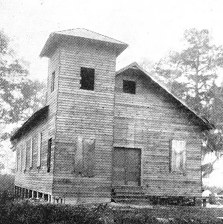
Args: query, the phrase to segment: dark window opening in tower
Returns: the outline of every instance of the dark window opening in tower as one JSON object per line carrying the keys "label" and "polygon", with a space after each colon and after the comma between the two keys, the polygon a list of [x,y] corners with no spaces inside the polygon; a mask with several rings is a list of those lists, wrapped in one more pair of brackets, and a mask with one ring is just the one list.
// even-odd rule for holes
{"label": "dark window opening in tower", "polygon": [[90,90],[94,90],[94,83],[95,73],[95,69],[89,68],[81,67],[81,78],[80,82],[81,86],[80,89]]}

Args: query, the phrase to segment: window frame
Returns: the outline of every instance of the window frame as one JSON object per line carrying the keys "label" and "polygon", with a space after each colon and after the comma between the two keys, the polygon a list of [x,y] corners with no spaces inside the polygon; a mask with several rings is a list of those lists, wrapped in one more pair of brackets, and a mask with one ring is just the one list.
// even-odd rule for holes
{"label": "window frame", "polygon": [[19,169],[19,164],[20,154],[19,150],[21,149],[18,147],[16,147],[16,170],[18,173]]}
{"label": "window frame", "polygon": [[[81,67],[80,70],[80,89],[83,90],[94,91],[95,89],[95,69],[93,68],[85,67]],[[90,76],[91,74],[93,77],[93,81],[92,81],[92,77],[91,76],[89,80],[85,79],[85,78]],[[90,88],[87,87],[90,86]],[[85,74],[84,72],[85,70]],[[92,75],[91,73],[92,71]],[[92,82],[91,84],[91,80]]]}
{"label": "window frame", "polygon": [[25,172],[26,171],[27,161],[27,141],[24,141],[23,144],[23,148],[22,146],[23,151],[22,155],[23,157],[22,172]]}
{"label": "window frame", "polygon": [[51,161],[52,147],[52,138],[49,138],[48,141],[47,156],[47,173],[49,173],[51,169]]}
{"label": "window frame", "polygon": [[40,132],[38,134],[38,141],[37,156],[37,168],[40,168],[41,166],[41,154],[42,146],[43,134],[44,133]]}
{"label": "window frame", "polygon": [[33,166],[33,143],[34,145],[33,137],[31,137],[29,141],[30,141],[30,156],[29,160],[30,158],[29,163],[29,168],[31,169]]}
{"label": "window frame", "polygon": [[22,172],[23,166],[22,167],[23,161],[23,153],[22,146],[21,144],[19,149],[20,151],[20,161],[19,162],[20,172]]}
{"label": "window frame", "polygon": [[55,88],[55,78],[56,74],[54,70],[51,75],[51,93],[54,92]]}

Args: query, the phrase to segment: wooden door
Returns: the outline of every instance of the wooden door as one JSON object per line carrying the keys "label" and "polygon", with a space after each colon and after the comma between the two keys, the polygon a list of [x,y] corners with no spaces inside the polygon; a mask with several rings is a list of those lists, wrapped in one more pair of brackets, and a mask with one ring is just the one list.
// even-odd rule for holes
{"label": "wooden door", "polygon": [[130,148],[115,148],[114,150],[113,163],[113,184],[116,185],[121,185],[138,186],[140,185],[141,167],[141,151],[140,149]]}

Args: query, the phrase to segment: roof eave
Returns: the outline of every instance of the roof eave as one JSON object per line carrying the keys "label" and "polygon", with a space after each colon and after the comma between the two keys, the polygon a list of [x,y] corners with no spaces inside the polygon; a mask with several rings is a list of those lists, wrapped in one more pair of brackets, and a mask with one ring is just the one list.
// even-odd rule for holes
{"label": "roof eave", "polygon": [[48,38],[42,50],[41,51],[40,55],[38,56],[43,57],[49,57],[50,47],[51,49],[50,45],[51,47],[53,43],[55,43],[58,37],[55,33],[51,33]]}
{"label": "roof eave", "polygon": [[50,55],[51,49],[57,44],[59,44],[60,40],[62,43],[62,38],[70,38],[74,40],[78,38],[85,39],[89,41],[101,43],[107,44],[113,46],[115,46],[116,50],[116,56],[120,55],[128,46],[128,44],[122,43],[114,43],[106,41],[93,39],[85,37],[80,37],[76,36],[68,35],[57,33],[52,33],[48,38],[40,54],[40,57],[49,57]]}
{"label": "roof eave", "polygon": [[48,105],[44,107],[37,111],[30,117],[29,118],[26,122],[24,122],[22,126],[11,136],[10,141],[13,142],[17,139],[21,137],[22,135],[28,131],[31,124],[39,121],[45,118],[46,118],[46,117],[48,113],[49,107]]}

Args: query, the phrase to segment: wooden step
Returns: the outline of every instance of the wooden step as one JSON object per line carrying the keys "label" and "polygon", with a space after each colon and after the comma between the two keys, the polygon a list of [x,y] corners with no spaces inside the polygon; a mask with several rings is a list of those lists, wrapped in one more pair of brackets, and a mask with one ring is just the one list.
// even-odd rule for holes
{"label": "wooden step", "polygon": [[125,185],[127,186],[112,186],[113,189],[122,189],[135,190],[141,190],[144,188],[140,186],[131,186]]}
{"label": "wooden step", "polygon": [[131,203],[148,202],[148,200],[144,192],[142,187],[134,186],[116,186],[118,187],[113,187],[112,195],[112,199],[114,199],[114,201],[124,203]]}
{"label": "wooden step", "polygon": [[145,197],[145,194],[132,194],[130,193],[126,194],[128,193],[124,194],[119,193],[115,194],[112,194],[116,197]]}
{"label": "wooden step", "polygon": [[134,203],[146,203],[151,204],[151,201],[149,199],[145,198],[133,199],[135,198],[114,198],[114,201],[117,203],[131,203],[129,204]]}
{"label": "wooden step", "polygon": [[137,194],[144,194],[143,190],[140,188],[113,188],[113,191],[112,192],[116,194],[132,194],[130,195]]}
{"label": "wooden step", "polygon": [[113,193],[113,196],[118,198],[125,197],[132,198],[130,197],[134,198],[132,197],[136,198],[140,198],[144,197],[145,199],[146,195],[144,194],[118,194],[114,195]]}

